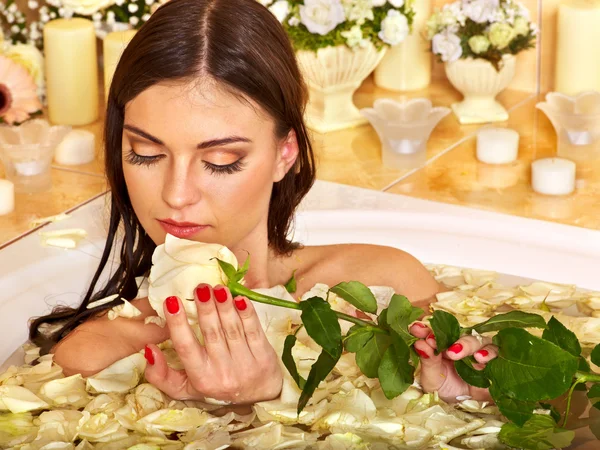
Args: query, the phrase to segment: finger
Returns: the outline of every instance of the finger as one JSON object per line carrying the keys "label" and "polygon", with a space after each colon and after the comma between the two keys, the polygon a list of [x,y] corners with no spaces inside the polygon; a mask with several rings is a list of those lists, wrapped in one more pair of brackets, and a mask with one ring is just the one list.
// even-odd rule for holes
{"label": "finger", "polygon": [[220,285],[216,285],[213,290],[216,301],[216,305],[221,324],[222,329],[233,360],[241,364],[248,364],[254,358],[248,346],[242,321],[236,309],[229,289]]}
{"label": "finger", "polygon": [[498,353],[498,347],[492,344],[485,346],[474,353],[475,360],[484,365],[491,360],[497,357]]}
{"label": "finger", "polygon": [[452,360],[457,360],[469,355],[473,354],[491,341],[488,337],[479,338],[474,336],[463,336],[446,350],[446,357]]}
{"label": "finger", "polygon": [[239,317],[241,319],[247,344],[256,361],[261,361],[270,356],[274,351],[265,334],[258,316],[252,302],[245,297],[241,296],[237,296],[233,302]]}
{"label": "finger", "polygon": [[425,339],[425,340],[429,346],[430,345],[433,349],[437,349],[437,345],[434,334],[432,333],[430,333]]}
{"label": "finger", "polygon": [[155,344],[150,344],[146,346],[144,354],[146,358],[147,363],[144,376],[147,381],[162,391],[170,397],[177,400],[194,399],[201,395],[191,386],[185,370],[175,370],[169,367],[165,357],[159,348]]}
{"label": "finger", "polygon": [[434,349],[423,340],[415,342],[414,347],[420,358],[421,368],[420,382],[425,391],[430,392],[436,391],[442,386],[446,379],[445,370],[443,364],[443,359],[441,354],[435,355]]}
{"label": "finger", "polygon": [[431,333],[431,329],[427,326],[424,324],[420,322],[415,322],[410,326],[409,330],[412,335],[421,339],[425,338]]}
{"label": "finger", "polygon": [[200,284],[194,291],[195,298],[198,314],[198,322],[204,341],[204,343],[208,357],[223,364],[231,362],[231,357],[215,302],[214,293],[211,286],[207,284]]}
{"label": "finger", "polygon": [[171,340],[176,351],[186,371],[195,374],[199,376],[206,368],[207,362],[207,356],[205,351],[193,331],[188,322],[186,312],[178,297],[173,296],[166,299],[163,305],[167,326],[168,326]]}

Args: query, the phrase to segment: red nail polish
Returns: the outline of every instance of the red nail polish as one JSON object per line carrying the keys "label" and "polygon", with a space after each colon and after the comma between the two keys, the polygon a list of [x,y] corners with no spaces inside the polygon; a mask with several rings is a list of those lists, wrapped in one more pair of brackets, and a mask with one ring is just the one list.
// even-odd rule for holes
{"label": "red nail polish", "polygon": [[167,309],[170,314],[176,314],[179,310],[179,303],[177,297],[173,296],[166,298],[166,303]]}
{"label": "red nail polish", "polygon": [[425,352],[419,349],[416,349],[416,351],[422,358],[427,359],[429,358],[429,355]]}
{"label": "red nail polish", "polygon": [[422,323],[417,322],[413,325],[415,325],[419,327],[425,329],[423,328],[427,328],[425,327],[427,326]]}
{"label": "red nail polish", "polygon": [[238,298],[240,299],[236,299],[235,302],[234,302],[237,309],[242,311],[246,309],[247,308],[247,304],[244,298]]}
{"label": "red nail polish", "polygon": [[196,290],[196,295],[198,298],[200,302],[207,302],[209,301],[211,296],[210,291],[210,289],[208,285],[203,286],[199,287]]}
{"label": "red nail polish", "polygon": [[154,356],[151,350],[148,346],[145,346],[145,350],[144,355],[147,361],[150,365],[154,365]]}
{"label": "red nail polish", "polygon": [[451,352],[456,354],[460,353],[463,349],[463,345],[458,343],[454,343],[451,347],[448,348],[448,352]]}
{"label": "red nail polish", "polygon": [[426,339],[431,339],[435,340],[435,337],[433,333],[430,333],[427,337]]}
{"label": "red nail polish", "polygon": [[214,289],[214,292],[216,300],[220,303],[224,303],[227,299],[227,292],[225,288],[217,288],[219,289]]}
{"label": "red nail polish", "polygon": [[478,354],[482,357],[486,357],[490,354],[489,353],[487,350],[481,349],[483,350],[480,350],[476,353]]}

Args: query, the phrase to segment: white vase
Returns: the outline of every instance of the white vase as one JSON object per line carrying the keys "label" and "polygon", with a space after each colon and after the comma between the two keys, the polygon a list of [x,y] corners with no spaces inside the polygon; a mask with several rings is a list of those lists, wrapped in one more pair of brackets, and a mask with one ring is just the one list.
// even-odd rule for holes
{"label": "white vase", "polygon": [[297,51],[298,62],[309,89],[309,101],[306,112],[307,125],[315,131],[323,133],[361,125],[367,123],[367,119],[362,116],[353,102],[353,94],[373,71],[385,53],[386,49],[378,50],[370,43],[365,49],[352,50],[345,46],[338,46],[319,49],[316,53],[311,51]]}
{"label": "white vase", "polygon": [[461,59],[445,64],[446,75],[453,86],[464,95],[463,101],[452,105],[452,109],[457,116],[461,124],[471,124],[506,121],[508,117],[508,111],[494,98],[508,86],[514,77],[516,64],[516,58],[512,55],[504,55],[502,67],[498,72],[490,62],[484,59]]}

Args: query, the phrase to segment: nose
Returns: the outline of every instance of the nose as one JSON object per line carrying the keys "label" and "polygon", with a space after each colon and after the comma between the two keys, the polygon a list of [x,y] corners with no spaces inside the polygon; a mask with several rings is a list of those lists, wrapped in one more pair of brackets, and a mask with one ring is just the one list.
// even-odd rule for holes
{"label": "nose", "polygon": [[173,161],[168,170],[162,189],[162,197],[164,202],[173,209],[180,210],[186,207],[197,203],[201,197],[199,186],[197,181],[193,175],[193,170],[191,162],[183,159]]}

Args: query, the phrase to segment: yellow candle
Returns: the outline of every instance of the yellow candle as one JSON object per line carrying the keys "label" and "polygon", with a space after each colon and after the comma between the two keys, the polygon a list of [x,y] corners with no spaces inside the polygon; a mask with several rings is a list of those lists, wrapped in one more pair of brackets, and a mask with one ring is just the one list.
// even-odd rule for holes
{"label": "yellow candle", "polygon": [[135,34],[137,30],[128,30],[126,31],[118,31],[110,33],[106,36],[103,43],[104,79],[105,99],[107,99],[111,82],[117,65],[124,50]]}
{"label": "yellow candle", "polygon": [[376,69],[374,79],[376,84],[383,88],[395,91],[410,91],[423,89],[429,85],[431,81],[432,56],[429,50],[429,44],[424,36],[426,22],[431,13],[431,0],[416,0],[413,5],[415,13],[411,34],[400,44],[389,48],[386,54]]}
{"label": "yellow candle", "polygon": [[95,30],[91,21],[81,18],[72,19],[58,19],[47,23],[43,29],[46,71],[48,110],[50,121],[56,124],[71,125],[85,125],[98,120],[98,78],[96,40]]}
{"label": "yellow candle", "polygon": [[574,95],[585,90],[595,90],[600,91],[600,52],[597,45],[600,40],[600,0],[568,0],[559,5],[558,14],[556,62],[555,75],[555,91],[570,95]]}

